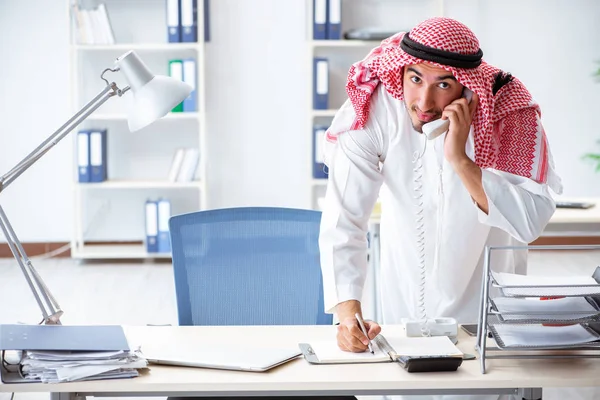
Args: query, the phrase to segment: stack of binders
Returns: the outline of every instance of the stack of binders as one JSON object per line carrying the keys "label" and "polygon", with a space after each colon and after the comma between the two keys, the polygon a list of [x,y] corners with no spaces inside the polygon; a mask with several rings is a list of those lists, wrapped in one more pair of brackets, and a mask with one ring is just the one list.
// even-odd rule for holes
{"label": "stack of binders", "polygon": [[145,222],[146,244],[146,251],[149,253],[171,253],[171,247],[169,229],[169,220],[171,216],[171,204],[169,200],[164,199],[160,199],[157,201],[147,200],[145,204]]}
{"label": "stack of binders", "polygon": [[173,112],[193,112],[197,111],[196,92],[196,60],[192,58],[186,59],[169,60],[169,76],[189,84],[193,89],[189,96],[171,110]]}
{"label": "stack of binders", "polygon": [[197,4],[198,0],[166,0],[167,10],[167,20],[168,42],[172,43],[187,42],[198,42],[197,17]]}
{"label": "stack of binders", "polygon": [[341,40],[341,0],[314,0],[313,5],[313,40]]}
{"label": "stack of binders", "polygon": [[107,163],[107,129],[92,129],[90,130],[79,130],[77,138],[78,179],[79,183],[96,183],[108,180]]}

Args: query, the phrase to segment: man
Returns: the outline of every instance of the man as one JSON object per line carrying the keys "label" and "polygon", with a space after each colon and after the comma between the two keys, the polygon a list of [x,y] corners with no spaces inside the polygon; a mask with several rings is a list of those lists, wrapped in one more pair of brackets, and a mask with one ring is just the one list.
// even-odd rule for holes
{"label": "man", "polygon": [[[365,351],[367,342],[356,321],[355,313],[362,313],[360,302],[367,269],[367,224],[378,195],[381,199],[381,269],[380,274],[382,323],[399,324],[402,318],[454,317],[460,324],[477,321],[484,249],[486,245],[518,245],[536,240],[556,209],[548,188],[558,193],[562,191],[560,180],[555,171],[540,117],[540,109],[520,81],[483,61],[477,38],[464,24],[448,18],[434,18],[425,21],[406,34],[400,33],[384,41],[363,60],[351,66],[347,84],[348,100],[338,112],[326,134],[324,159],[329,168],[329,179],[321,223],[320,245],[326,311],[337,313],[340,322],[337,339],[340,349],[357,352]],[[493,268],[497,271],[524,272],[526,253],[498,252]],[[447,133],[429,141],[422,132],[424,124],[441,118],[450,122]],[[377,322],[366,321],[368,336],[372,339],[381,329]]]}

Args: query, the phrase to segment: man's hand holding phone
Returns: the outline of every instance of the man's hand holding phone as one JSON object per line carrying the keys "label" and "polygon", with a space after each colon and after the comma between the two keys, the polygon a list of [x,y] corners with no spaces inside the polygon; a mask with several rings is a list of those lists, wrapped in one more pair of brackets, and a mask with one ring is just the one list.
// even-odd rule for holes
{"label": "man's hand holding phone", "polygon": [[445,139],[444,148],[444,153],[447,160],[451,163],[457,162],[466,157],[466,145],[472,122],[478,103],[478,96],[465,87],[463,97],[454,101],[444,108],[442,115],[442,119],[449,121],[449,129]]}

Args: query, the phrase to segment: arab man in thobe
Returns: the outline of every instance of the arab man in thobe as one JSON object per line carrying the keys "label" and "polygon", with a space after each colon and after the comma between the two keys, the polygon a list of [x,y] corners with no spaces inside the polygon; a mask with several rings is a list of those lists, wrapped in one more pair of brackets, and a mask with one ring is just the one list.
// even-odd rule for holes
{"label": "arab man in thobe", "polygon": [[[329,173],[321,224],[320,245],[326,311],[336,314],[340,322],[337,335],[338,346],[343,350],[357,352],[367,350],[366,339],[359,329],[354,313],[362,313],[360,302],[367,273],[367,234],[369,218],[379,196],[381,203],[381,262],[379,280],[382,321],[366,321],[369,337],[373,338],[381,329],[379,324],[400,324],[404,318],[413,319],[451,317],[462,323],[477,322],[485,247],[522,245],[535,241],[555,211],[555,204],[550,192],[562,193],[561,181],[555,170],[539,107],[525,87],[517,78],[483,61],[478,39],[468,27],[451,18],[432,18],[421,23],[409,32],[397,34],[385,40],[364,59],[351,67],[346,87],[348,99],[338,112],[326,134],[323,154]],[[527,251],[497,251],[492,268],[497,272],[526,273]],[[424,133],[424,124],[441,119],[450,122],[446,132],[430,140]],[[498,399],[493,396],[436,396],[445,399]],[[552,391],[545,391],[546,400]]]}

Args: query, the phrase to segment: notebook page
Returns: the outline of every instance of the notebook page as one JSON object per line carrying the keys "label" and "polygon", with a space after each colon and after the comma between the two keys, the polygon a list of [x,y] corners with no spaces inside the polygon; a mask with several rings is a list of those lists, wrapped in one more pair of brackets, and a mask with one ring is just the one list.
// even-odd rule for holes
{"label": "notebook page", "polygon": [[589,343],[600,339],[598,336],[591,333],[582,326],[578,325],[562,326],[524,325],[492,325],[503,343],[504,347],[540,347],[576,345]]}
{"label": "notebook page", "polygon": [[361,353],[356,353],[340,350],[335,340],[327,340],[325,341],[311,341],[309,344],[313,351],[321,362],[334,363],[358,363],[381,362],[391,361],[391,358],[372,340],[373,348],[375,354],[371,354],[368,350]]}
{"label": "notebook page", "polygon": [[[568,296],[600,294],[600,285],[595,279],[590,276],[554,276],[550,277],[542,276],[523,275],[507,273],[500,273],[492,272],[492,276],[497,283],[502,286],[538,286],[534,288],[504,288],[503,291],[506,296],[519,296],[532,297],[551,296],[570,295]],[[554,286],[560,285],[565,287],[556,288],[544,286]],[[587,287],[572,287],[578,285],[587,285]]]}

